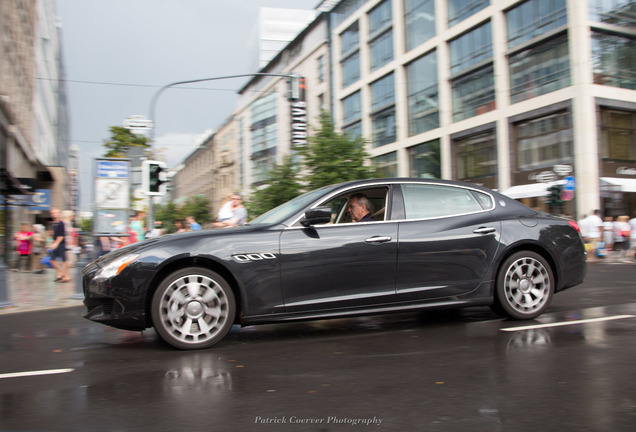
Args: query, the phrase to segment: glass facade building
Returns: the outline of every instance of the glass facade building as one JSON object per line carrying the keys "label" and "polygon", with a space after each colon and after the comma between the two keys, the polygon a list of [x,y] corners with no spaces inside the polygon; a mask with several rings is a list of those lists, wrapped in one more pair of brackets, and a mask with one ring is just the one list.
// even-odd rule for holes
{"label": "glass facade building", "polygon": [[[606,204],[605,182],[621,188],[622,211],[636,211],[636,160],[633,128],[636,109],[636,2],[628,0],[518,0],[347,0],[330,2],[331,37],[337,42],[333,46],[335,125],[352,136],[362,135],[382,175],[446,178],[473,182],[506,192],[531,206],[576,215]],[[552,176],[561,182],[566,172],[575,177],[581,173],[574,199],[559,209],[550,209],[544,198],[547,187],[536,180]]]}

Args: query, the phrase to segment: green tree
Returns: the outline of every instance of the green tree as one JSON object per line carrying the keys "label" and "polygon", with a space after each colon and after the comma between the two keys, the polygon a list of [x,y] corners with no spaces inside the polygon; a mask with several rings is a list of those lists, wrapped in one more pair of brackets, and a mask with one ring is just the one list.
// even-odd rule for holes
{"label": "green tree", "polygon": [[306,182],[308,190],[315,189],[327,185],[352,180],[371,178],[376,176],[375,168],[368,163],[370,157],[365,148],[365,142],[361,137],[351,138],[344,133],[339,133],[335,131],[334,125],[328,112],[322,111],[320,117],[320,126],[314,135],[310,136],[306,144],[294,148],[302,158],[303,166],[307,173],[303,178]]}
{"label": "green tree", "polygon": [[260,215],[273,208],[294,198],[302,193],[302,187],[297,178],[298,174],[298,167],[291,156],[286,156],[282,164],[274,166],[267,174],[269,180],[266,187],[259,189],[255,189],[252,193],[249,201],[246,206],[248,210],[249,217],[252,218]]}
{"label": "green tree", "polygon": [[159,204],[154,206],[154,220],[162,222],[162,227],[168,234],[176,231],[174,223],[178,220],[185,222],[186,216],[193,216],[197,222],[203,225],[211,220],[210,207],[210,200],[202,196],[195,196],[189,198],[180,206],[173,202],[169,202],[165,204]]}
{"label": "green tree", "polygon": [[196,195],[188,199],[181,208],[181,212],[184,218],[188,216],[193,216],[197,222],[202,225],[211,221],[211,204],[209,199],[201,195]]}
{"label": "green tree", "polygon": [[110,140],[105,140],[104,146],[107,150],[104,157],[122,158],[126,157],[128,148],[133,147],[140,147],[150,149],[149,139],[144,136],[135,134],[123,127],[117,126],[112,126],[109,128],[111,135]]}

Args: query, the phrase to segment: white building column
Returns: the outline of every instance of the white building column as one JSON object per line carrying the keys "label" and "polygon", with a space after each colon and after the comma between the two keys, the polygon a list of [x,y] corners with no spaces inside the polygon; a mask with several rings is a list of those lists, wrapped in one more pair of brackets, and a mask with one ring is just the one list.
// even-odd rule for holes
{"label": "white building column", "polygon": [[512,168],[510,154],[509,121],[506,115],[510,102],[510,89],[509,70],[507,58],[505,54],[507,49],[507,34],[504,10],[495,10],[492,21],[494,76],[496,99],[497,118],[496,125],[497,161],[497,186],[499,190],[506,190],[511,186]]}
{"label": "white building column", "polygon": [[[451,85],[449,80],[450,76],[450,56],[448,44],[442,40],[437,47],[438,95],[438,103],[440,126],[442,128],[448,128],[452,123],[452,94]],[[444,133],[440,138],[441,177],[444,179],[452,179],[452,151],[450,134]],[[436,32],[437,35],[443,34],[447,29],[447,9],[446,0],[435,0]]]}
{"label": "white building column", "polygon": [[570,59],[571,77],[574,94],[572,101],[572,112],[575,171],[574,172],[577,182],[577,188],[575,192],[577,203],[577,215],[589,214],[594,210],[600,208],[599,163],[599,151],[597,127],[598,120],[593,92],[593,69],[591,35],[589,23],[589,15],[587,3],[579,0],[567,0],[568,16],[568,40]]}

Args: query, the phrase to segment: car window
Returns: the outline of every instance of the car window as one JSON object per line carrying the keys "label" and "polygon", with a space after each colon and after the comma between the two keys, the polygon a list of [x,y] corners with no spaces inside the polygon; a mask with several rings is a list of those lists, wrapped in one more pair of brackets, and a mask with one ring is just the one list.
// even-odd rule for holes
{"label": "car window", "polygon": [[472,192],[473,194],[481,205],[484,210],[491,210],[494,208],[494,204],[493,200],[491,196],[485,193],[473,190]]}
{"label": "car window", "polygon": [[332,208],[332,215],[331,224],[340,224],[352,222],[351,214],[348,209],[350,197],[355,194],[360,193],[366,195],[370,202],[370,213],[374,221],[381,221],[385,220],[386,214],[386,205],[388,193],[388,189],[384,187],[383,188],[363,189],[358,189],[344,193],[328,200],[319,205]]}
{"label": "car window", "polygon": [[430,185],[408,184],[403,186],[403,192],[405,204],[405,215],[407,219],[416,219],[445,217],[483,211],[483,207],[470,190],[451,186],[437,185]]}

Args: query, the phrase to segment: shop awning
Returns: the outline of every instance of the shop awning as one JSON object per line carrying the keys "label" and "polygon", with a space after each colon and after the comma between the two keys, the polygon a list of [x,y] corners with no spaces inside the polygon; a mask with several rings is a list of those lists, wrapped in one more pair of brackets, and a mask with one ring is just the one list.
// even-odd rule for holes
{"label": "shop awning", "polygon": [[501,192],[502,194],[514,199],[528,198],[533,197],[547,196],[549,193],[548,188],[554,185],[558,184],[562,184],[566,183],[562,180],[558,180],[558,181],[546,183],[534,183],[522,185],[513,186]]}
{"label": "shop awning", "polygon": [[601,177],[601,186],[615,186],[620,189],[621,192],[636,192],[636,178],[619,178],[605,177]]}

